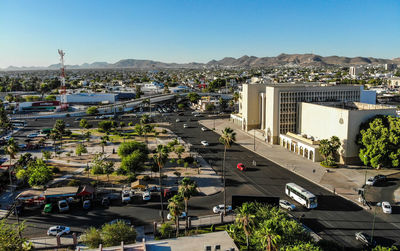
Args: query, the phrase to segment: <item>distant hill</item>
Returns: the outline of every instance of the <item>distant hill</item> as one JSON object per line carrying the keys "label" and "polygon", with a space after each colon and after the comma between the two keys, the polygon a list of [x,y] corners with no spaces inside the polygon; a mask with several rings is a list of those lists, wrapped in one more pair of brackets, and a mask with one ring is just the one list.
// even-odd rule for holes
{"label": "distant hill", "polygon": [[[347,66],[354,65],[377,64],[393,63],[400,64],[400,58],[388,59],[384,59],[369,57],[355,57],[329,56],[325,57],[313,54],[281,54],[275,57],[262,57],[248,56],[246,55],[239,58],[227,57],[220,60],[212,60],[205,64],[193,62],[183,64],[158,62],[160,61],[133,59],[124,59],[115,63],[101,62],[85,63],[81,65],[67,65],[66,69],[91,69],[114,68],[151,69],[168,69],[179,68],[196,69],[217,67],[246,68],[276,66],[291,65],[304,66],[317,66],[340,65]],[[2,70],[10,71],[17,70],[31,70],[52,69],[56,69],[60,68],[60,64],[53,64],[46,67],[20,67],[10,66]]]}

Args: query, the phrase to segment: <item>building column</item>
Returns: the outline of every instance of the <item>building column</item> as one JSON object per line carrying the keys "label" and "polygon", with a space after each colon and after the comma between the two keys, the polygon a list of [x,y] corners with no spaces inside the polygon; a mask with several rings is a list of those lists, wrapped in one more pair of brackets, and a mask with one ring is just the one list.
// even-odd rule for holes
{"label": "building column", "polygon": [[265,94],[263,93],[261,93],[261,106],[262,104],[261,111],[261,130],[264,130],[265,128]]}

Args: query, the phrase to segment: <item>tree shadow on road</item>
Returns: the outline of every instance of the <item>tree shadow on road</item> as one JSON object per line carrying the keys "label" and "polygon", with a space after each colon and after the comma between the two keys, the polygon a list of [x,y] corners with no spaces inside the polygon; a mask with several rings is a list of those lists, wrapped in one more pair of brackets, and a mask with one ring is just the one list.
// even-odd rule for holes
{"label": "tree shadow on road", "polygon": [[317,196],[318,202],[318,207],[313,210],[330,211],[359,211],[363,210],[361,207],[353,203],[338,196],[330,195],[319,195]]}

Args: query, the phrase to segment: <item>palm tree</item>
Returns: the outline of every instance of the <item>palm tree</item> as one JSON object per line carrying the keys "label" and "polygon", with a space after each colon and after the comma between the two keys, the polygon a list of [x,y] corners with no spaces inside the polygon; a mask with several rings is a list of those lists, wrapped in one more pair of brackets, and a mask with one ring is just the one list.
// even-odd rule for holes
{"label": "palm tree", "polygon": [[104,148],[107,144],[107,143],[109,140],[109,136],[107,135],[103,136],[102,135],[101,140],[102,152],[104,155]]}
{"label": "palm tree", "polygon": [[180,236],[179,235],[179,216],[182,214],[183,210],[184,207],[182,201],[183,203],[182,197],[179,195],[174,195],[169,201],[168,208],[173,220],[175,220],[176,228],[176,237]]}
{"label": "palm tree", "polygon": [[143,127],[143,132],[145,137],[145,141],[147,144],[147,134],[153,132],[154,130],[154,126],[153,126],[149,124],[145,124]]}
{"label": "palm tree", "polygon": [[179,188],[179,194],[183,197],[185,204],[186,222],[185,229],[187,232],[188,224],[188,202],[189,200],[196,192],[197,185],[196,185],[195,181],[187,177],[186,177],[181,180]]}
{"label": "palm tree", "polygon": [[141,136],[139,137],[143,136],[144,132],[144,126],[143,128],[142,124],[137,123],[136,125],[135,123],[134,129],[138,136]]}
{"label": "palm tree", "polygon": [[226,215],[226,189],[225,170],[226,151],[232,144],[232,143],[236,141],[236,134],[232,128],[226,127],[223,131],[222,129],[222,134],[219,139],[219,142],[223,144],[224,144],[224,151],[223,168],[223,172],[224,200],[224,215]]}
{"label": "palm tree", "polygon": [[249,237],[251,233],[251,228],[253,224],[253,220],[255,217],[256,216],[251,213],[250,207],[248,203],[244,203],[238,210],[237,214],[236,215],[236,223],[242,228],[245,233],[246,237],[246,239],[247,251],[249,248]]}
{"label": "palm tree", "polygon": [[153,156],[154,161],[157,165],[159,169],[159,180],[160,194],[161,210],[161,214],[162,222],[164,222],[163,203],[163,198],[162,179],[162,174],[161,172],[168,158],[169,151],[167,146],[163,145],[157,145],[156,153]]}
{"label": "palm tree", "polygon": [[145,114],[141,116],[143,117],[140,118],[140,122],[142,125],[147,124],[148,124],[149,120],[149,115]]}
{"label": "palm tree", "polygon": [[12,187],[12,178],[11,174],[12,158],[13,160],[18,152],[18,146],[14,139],[14,138],[11,137],[8,141],[7,144],[4,148],[4,152],[9,155],[10,162],[8,170],[9,171],[10,187],[11,189]]}
{"label": "palm tree", "polygon": [[274,250],[279,250],[278,245],[281,239],[281,236],[277,234],[274,230],[273,222],[270,220],[265,220],[259,227],[259,228],[256,233],[257,238],[260,238],[263,249],[264,248],[269,251]]}

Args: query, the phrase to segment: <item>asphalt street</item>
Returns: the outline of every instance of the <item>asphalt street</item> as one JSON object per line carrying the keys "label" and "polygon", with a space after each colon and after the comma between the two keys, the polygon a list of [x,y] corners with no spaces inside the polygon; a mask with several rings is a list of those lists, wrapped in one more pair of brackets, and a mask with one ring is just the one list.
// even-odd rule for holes
{"label": "asphalt street", "polygon": [[[318,208],[311,210],[306,210],[296,203],[297,209],[293,214],[318,234],[325,239],[332,240],[346,247],[361,247],[360,243],[355,240],[354,233],[360,231],[371,233],[374,215],[358,206],[342,198],[337,196],[313,183],[238,145],[234,144],[227,152],[226,172],[228,204],[232,195],[254,195],[277,196],[290,200],[284,193],[284,187],[287,182],[294,182],[318,196]],[[101,208],[95,208],[89,211],[72,210],[67,214],[60,214],[42,215],[39,211],[26,212],[22,219],[27,221],[28,227],[24,234],[29,237],[44,235],[49,226],[56,225],[68,225],[74,231],[80,232],[90,226],[100,226],[106,222],[116,218],[130,218],[135,226],[149,224],[159,219],[159,204],[156,197],[152,202],[143,204],[113,205],[107,209]],[[166,116],[159,116],[155,118],[156,122],[166,121],[171,123],[170,129],[185,141],[192,145],[191,150],[200,153],[220,175],[221,171],[223,152],[223,145],[218,142],[219,135],[212,131],[203,132],[197,121],[206,117],[195,118],[187,111],[183,117],[173,113]],[[400,239],[400,219],[397,215],[391,218],[377,214],[375,221],[374,235],[379,244],[390,245]],[[206,197],[193,197],[189,203],[189,215],[198,216],[211,214],[213,206],[222,203],[224,196],[220,193]],[[19,133],[26,135],[32,132],[45,127],[52,127],[55,121],[50,119],[30,121],[27,127]],[[64,118],[71,127],[78,127],[80,123],[72,118]],[[241,162],[249,168],[244,172],[239,171],[235,166]],[[208,141],[210,145],[206,147],[201,144],[202,139]],[[132,118],[128,121],[137,122],[138,118]],[[184,122],[174,122],[178,117]],[[258,165],[251,166],[254,159]],[[189,128],[183,128],[184,123],[189,125]]]}

